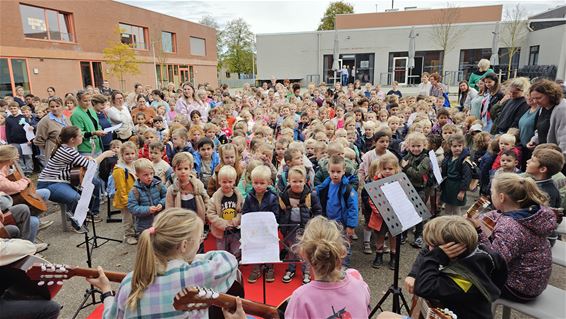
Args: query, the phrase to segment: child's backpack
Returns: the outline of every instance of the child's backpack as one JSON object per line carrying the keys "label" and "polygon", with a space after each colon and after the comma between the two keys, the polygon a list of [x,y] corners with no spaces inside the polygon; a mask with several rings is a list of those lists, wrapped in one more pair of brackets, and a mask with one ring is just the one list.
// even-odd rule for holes
{"label": "child's backpack", "polygon": [[470,156],[468,156],[464,159],[463,163],[468,164],[471,170],[472,179],[468,187],[468,190],[473,191],[474,191],[478,188],[479,184],[480,176],[480,170],[478,166],[475,162],[471,160]]}

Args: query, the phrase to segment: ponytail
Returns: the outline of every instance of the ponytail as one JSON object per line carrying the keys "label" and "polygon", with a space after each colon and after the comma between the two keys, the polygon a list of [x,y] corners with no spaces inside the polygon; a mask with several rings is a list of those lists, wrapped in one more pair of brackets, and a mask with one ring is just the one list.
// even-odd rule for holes
{"label": "ponytail", "polygon": [[67,126],[62,129],[59,134],[56,141],[56,146],[52,152],[50,157],[53,157],[61,146],[63,144],[65,144],[69,142],[71,138],[74,138],[78,136],[81,132],[79,128],[75,126]]}
{"label": "ponytail", "polygon": [[522,208],[526,208],[533,205],[544,206],[548,204],[548,196],[540,190],[533,179],[529,177],[523,177],[514,173],[502,173],[494,178],[493,184],[497,193],[503,193]]}
{"label": "ponytail", "polygon": [[[154,280],[157,274],[157,269],[158,267],[156,263],[160,260],[156,258],[151,239],[152,234],[150,234],[150,230],[146,228],[139,237],[135,266],[131,282],[131,292],[127,300],[127,306],[131,309],[135,309],[137,305],[138,301],[142,297],[145,290]],[[165,265],[159,265],[162,267]]]}

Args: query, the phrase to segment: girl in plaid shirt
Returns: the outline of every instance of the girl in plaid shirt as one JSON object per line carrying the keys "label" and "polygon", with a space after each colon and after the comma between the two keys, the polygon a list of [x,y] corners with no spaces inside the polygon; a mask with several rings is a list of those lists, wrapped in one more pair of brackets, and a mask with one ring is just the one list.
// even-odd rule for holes
{"label": "girl in plaid shirt", "polygon": [[[187,313],[173,309],[173,302],[175,295],[185,287],[190,286],[208,287],[220,292],[226,292],[230,287],[236,278],[238,265],[234,256],[224,251],[212,251],[202,255],[196,254],[202,239],[203,231],[203,222],[194,212],[178,208],[170,208],[162,212],[156,217],[153,226],[143,231],[139,237],[138,250],[133,272],[128,273],[121,283],[114,296],[110,284],[101,267],[98,268],[99,277],[94,279],[86,279],[103,292],[102,297],[104,304],[104,311],[103,318],[155,318],[159,317],[174,318],[187,318]],[[208,318],[208,310],[202,310],[190,318]]]}

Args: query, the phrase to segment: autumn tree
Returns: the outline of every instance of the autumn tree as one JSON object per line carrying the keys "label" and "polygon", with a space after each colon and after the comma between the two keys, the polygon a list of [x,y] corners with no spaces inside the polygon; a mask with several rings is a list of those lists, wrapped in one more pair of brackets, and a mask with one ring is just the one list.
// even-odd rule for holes
{"label": "autumn tree", "polygon": [[220,70],[223,66],[223,58],[225,50],[223,40],[223,30],[221,29],[219,24],[214,17],[209,15],[204,17],[198,22],[201,24],[214,28],[216,31],[216,36],[217,58],[217,69]]}
{"label": "autumn tree", "polygon": [[352,5],[346,2],[341,1],[337,1],[329,4],[321,20],[317,30],[319,31],[324,30],[334,30],[335,25],[335,18],[337,14],[344,14],[355,13]]}
{"label": "autumn tree", "polygon": [[507,71],[507,78],[511,78],[512,65],[512,61],[514,57],[519,51],[526,39],[528,31],[526,16],[526,11],[518,3],[514,7],[506,11],[506,17],[500,37],[500,41],[507,49],[508,64]]}
{"label": "autumn tree", "polygon": [[[140,73],[139,66],[140,61],[138,59],[135,51],[131,45],[125,44],[120,41],[111,40],[108,45],[108,47],[103,50],[104,59],[109,69],[110,73],[119,79],[121,90],[124,91],[125,83],[124,76],[129,75],[135,75]],[[121,30],[118,28],[115,33],[117,34],[116,38],[120,39],[121,34]]]}
{"label": "autumn tree", "polygon": [[222,39],[225,50],[222,55],[222,62],[228,71],[228,72],[241,74],[252,73],[254,56],[253,49],[255,46],[255,36],[250,29],[250,26],[241,18],[237,18],[227,23],[221,34],[222,34]]}
{"label": "autumn tree", "polygon": [[434,24],[430,34],[431,40],[443,50],[443,60],[442,62],[441,75],[444,71],[445,61],[447,54],[455,48],[462,34],[466,32],[465,28],[455,26],[460,16],[460,9],[448,3],[447,7],[439,10],[433,18]]}

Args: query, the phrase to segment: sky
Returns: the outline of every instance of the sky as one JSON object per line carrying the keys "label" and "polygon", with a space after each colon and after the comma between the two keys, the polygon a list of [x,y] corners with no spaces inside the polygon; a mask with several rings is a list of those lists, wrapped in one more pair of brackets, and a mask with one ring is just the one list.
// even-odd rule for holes
{"label": "sky", "polygon": [[[312,31],[316,30],[326,8],[331,0],[313,0],[261,1],[257,0],[247,1],[226,0],[222,1],[215,0],[199,1],[165,0],[119,0],[117,1],[198,23],[203,16],[211,16],[222,26],[229,21],[236,18],[243,18],[251,27],[252,32],[257,34]],[[566,4],[566,0],[507,0],[493,1],[487,0],[461,1],[399,0],[394,0],[394,7],[402,10],[406,7],[431,8],[437,8],[446,7],[447,3],[457,7],[503,4],[505,17],[505,10],[512,7],[517,3],[524,8],[528,15],[534,15],[554,7]],[[345,1],[354,5],[354,13],[382,12],[391,8],[392,3],[388,0],[358,0],[354,1]]]}

